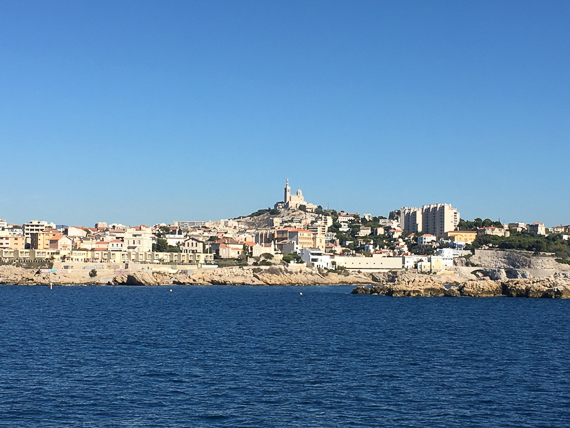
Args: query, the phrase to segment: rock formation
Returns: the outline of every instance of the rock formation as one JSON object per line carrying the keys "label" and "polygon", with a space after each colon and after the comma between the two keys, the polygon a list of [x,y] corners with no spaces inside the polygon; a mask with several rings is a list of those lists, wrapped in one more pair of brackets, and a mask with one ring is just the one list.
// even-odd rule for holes
{"label": "rock formation", "polygon": [[547,298],[570,298],[570,281],[566,278],[532,278],[498,281],[494,281],[489,279],[471,280],[447,287],[437,283],[427,280],[409,281],[396,279],[393,283],[388,282],[383,285],[365,286],[358,286],[351,293],[356,294],[365,294],[382,295],[398,297],[436,297],[440,296],[453,297],[495,297],[499,296],[516,297]]}

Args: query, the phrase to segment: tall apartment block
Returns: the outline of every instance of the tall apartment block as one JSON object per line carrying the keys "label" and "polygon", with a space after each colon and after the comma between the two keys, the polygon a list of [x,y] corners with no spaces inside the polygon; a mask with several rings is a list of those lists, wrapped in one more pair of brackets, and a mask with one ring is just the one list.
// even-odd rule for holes
{"label": "tall apartment block", "polygon": [[421,208],[402,207],[401,212],[401,227],[411,233],[424,232],[440,237],[444,237],[446,232],[455,230],[460,220],[460,213],[449,204],[433,204],[431,205],[425,205]]}
{"label": "tall apartment block", "polygon": [[402,230],[406,230],[410,233],[417,233],[423,230],[422,226],[423,226],[422,210],[420,208],[408,207],[402,207],[400,214],[400,226]]}

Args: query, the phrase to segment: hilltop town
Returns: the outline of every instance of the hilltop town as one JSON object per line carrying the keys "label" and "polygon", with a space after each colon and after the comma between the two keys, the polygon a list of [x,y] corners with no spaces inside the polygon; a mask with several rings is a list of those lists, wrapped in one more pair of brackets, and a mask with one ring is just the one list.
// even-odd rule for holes
{"label": "hilltop town", "polygon": [[402,207],[383,216],[332,210],[306,201],[301,190],[292,193],[287,179],[282,200],[269,207],[238,218],[213,221],[175,221],[169,224],[127,226],[116,223],[97,222],[93,227],[81,225],[58,225],[45,221],[33,220],[19,226],[0,219],[0,258],[3,264],[36,263],[70,269],[76,265],[82,268],[107,269],[110,265],[121,272],[139,266],[165,266],[180,270],[237,267],[300,266],[326,271],[379,272],[412,270],[422,273],[436,273],[448,270],[455,266],[469,266],[474,249],[500,248],[531,251],[535,254],[552,252],[560,264],[568,263],[570,252],[568,245],[569,226],[557,226],[547,229],[540,221],[532,224],[518,223],[503,224],[488,219],[462,220],[459,211],[450,204],[433,204],[420,207]]}

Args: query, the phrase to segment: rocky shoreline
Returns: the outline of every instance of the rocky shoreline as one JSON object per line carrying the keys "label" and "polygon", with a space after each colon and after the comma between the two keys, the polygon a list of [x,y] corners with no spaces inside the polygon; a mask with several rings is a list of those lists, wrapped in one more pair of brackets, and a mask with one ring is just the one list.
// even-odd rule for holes
{"label": "rocky shoreline", "polygon": [[294,271],[282,266],[277,266],[266,269],[258,269],[228,268],[196,270],[190,274],[143,271],[114,275],[108,279],[89,277],[87,272],[46,273],[38,270],[0,266],[0,284],[15,285],[118,285],[145,286],[194,285],[253,285],[260,286],[283,285],[307,286],[312,285],[352,285],[357,286],[351,293],[400,297],[494,297],[499,296],[545,298],[570,298],[570,274],[566,272],[557,272],[548,277],[536,278],[530,277],[527,272],[519,270],[489,270],[481,275],[464,275],[459,272],[442,275],[428,275],[409,272],[387,273],[343,273],[321,272],[314,270]]}
{"label": "rocky shoreline", "polygon": [[142,271],[118,274],[107,280],[99,278],[89,278],[87,271],[60,273],[43,273],[37,270],[2,266],[0,270],[0,284],[13,285],[124,285],[157,286],[180,285],[257,285],[262,286],[273,285],[352,285],[371,284],[375,283],[372,275],[355,273],[347,274],[322,273],[312,270],[307,270],[302,272],[290,270],[285,267],[272,267],[268,269],[245,269],[236,267],[226,268],[197,270],[189,274]]}
{"label": "rocky shoreline", "polygon": [[386,275],[381,284],[368,286],[361,285],[352,290],[352,294],[380,295],[398,297],[496,297],[500,296],[536,298],[570,298],[570,279],[566,273],[559,273],[550,277],[542,278],[522,278],[495,280],[487,278],[475,279],[458,279],[448,275],[437,276],[412,274],[396,275]]}

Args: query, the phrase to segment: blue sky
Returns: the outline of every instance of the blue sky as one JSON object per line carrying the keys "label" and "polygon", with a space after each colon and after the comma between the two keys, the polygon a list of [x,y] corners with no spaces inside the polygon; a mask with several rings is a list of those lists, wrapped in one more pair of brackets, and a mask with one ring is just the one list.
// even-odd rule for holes
{"label": "blue sky", "polygon": [[546,222],[547,226],[570,223],[569,175],[570,91],[570,2],[564,1],[181,1],[0,1],[0,148],[2,152],[0,218],[17,223],[40,218],[60,224],[92,225],[96,220],[132,224],[227,218],[248,214],[281,200],[286,177],[294,190],[301,187],[308,201],[332,208],[383,216],[400,207],[446,202],[458,207],[463,218],[487,217],[504,221]]}

